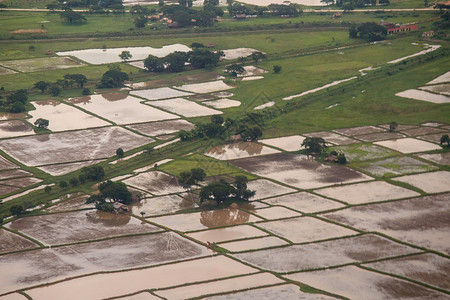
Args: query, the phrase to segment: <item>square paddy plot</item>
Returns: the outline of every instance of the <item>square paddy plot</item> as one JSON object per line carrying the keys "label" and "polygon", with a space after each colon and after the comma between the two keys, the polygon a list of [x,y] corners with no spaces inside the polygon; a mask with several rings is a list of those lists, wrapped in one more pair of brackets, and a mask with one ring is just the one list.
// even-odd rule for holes
{"label": "square paddy plot", "polygon": [[378,262],[365,264],[364,266],[370,268],[384,272],[412,279],[416,281],[423,282],[432,286],[448,290],[450,289],[450,282],[448,278],[448,275],[450,271],[450,260],[435,254],[429,253],[425,253],[406,257],[396,258],[385,261],[380,261]]}
{"label": "square paddy plot", "polygon": [[174,213],[179,210],[189,208],[195,207],[195,204],[193,202],[181,197],[177,195],[170,195],[166,196],[149,198],[144,199],[132,205],[132,214],[140,216],[143,212],[145,217]]}
{"label": "square paddy plot", "polygon": [[417,173],[431,171],[437,169],[437,167],[417,159],[405,156],[398,156],[389,158],[376,161],[364,162],[359,163],[354,166],[364,170],[372,175],[381,177],[384,176],[402,175],[404,174]]}
{"label": "square paddy plot", "polygon": [[176,88],[183,91],[197,93],[202,94],[209,93],[226,90],[235,88],[232,86],[228,85],[221,80],[215,80],[217,81],[213,81],[201,83],[188,84],[180,86],[174,87]]}
{"label": "square paddy plot", "polygon": [[357,234],[357,232],[334,224],[318,220],[318,219],[310,217],[301,217],[297,218],[287,219],[282,220],[270,221],[262,223],[258,223],[258,226],[273,233],[274,234],[287,239],[294,243],[302,243],[323,240],[332,238]]}
{"label": "square paddy plot", "polygon": [[240,226],[235,226],[223,228],[213,229],[208,230],[204,231],[195,232],[187,234],[189,236],[204,243],[208,242],[213,243],[228,241],[258,237],[266,236],[269,235],[265,232],[249,225],[238,225]]}
{"label": "square paddy plot", "polygon": [[133,95],[150,100],[156,100],[172,98],[181,97],[185,96],[194,95],[191,93],[177,90],[167,87],[160,87],[162,88],[146,89],[142,90],[130,91],[130,94]]}
{"label": "square paddy plot", "polygon": [[148,192],[154,195],[164,195],[176,193],[184,192],[185,190],[179,183],[176,177],[167,174],[159,171],[149,171],[151,172],[142,173],[122,181],[126,184],[134,187]]}
{"label": "square paddy plot", "polygon": [[149,136],[155,136],[171,134],[179,131],[184,130],[188,131],[194,128],[194,124],[182,119],[173,120],[154,122],[137,124],[129,125],[127,127]]}
{"label": "square paddy plot", "polygon": [[301,136],[297,135],[293,135],[295,136],[290,136],[275,138],[259,140],[261,143],[281,149],[287,151],[297,151],[302,149],[304,147],[300,146],[305,138]]}
{"label": "square paddy plot", "polygon": [[448,221],[450,217],[450,193],[395,201],[393,202],[378,203],[355,207],[348,208],[338,211],[321,215],[336,222],[362,230],[373,231],[377,231],[402,241],[439,251],[448,254],[450,253],[449,237],[450,225]]}
{"label": "square paddy plot", "polygon": [[98,211],[80,211],[73,212],[26,217],[13,221],[7,225],[11,230],[16,230],[48,245],[71,243],[83,241],[100,239],[106,237],[142,233],[161,231],[161,229],[150,224],[144,223],[137,219],[128,215],[119,215]]}
{"label": "square paddy plot", "polygon": [[6,121],[0,121],[0,138],[8,138],[29,135],[34,135],[35,133],[32,127],[29,125],[25,123],[20,120],[8,120]]}
{"label": "square paddy plot", "polygon": [[295,192],[295,189],[289,188],[265,179],[259,179],[257,180],[249,181],[247,184],[248,189],[256,191],[256,195],[250,199],[252,200],[256,200],[280,195]]}
{"label": "square paddy plot", "polygon": [[304,272],[293,274],[286,276],[288,279],[301,282],[310,286],[316,288],[351,299],[364,299],[368,300],[383,299],[420,299],[447,299],[446,294],[441,293],[410,282],[362,269],[355,266],[345,266],[340,268],[309,272]]}
{"label": "square paddy plot", "polygon": [[421,195],[414,191],[387,183],[383,181],[373,181],[371,182],[367,182],[341,186],[333,187],[317,190],[314,191],[321,195],[352,204],[357,204],[375,202],[397,199],[411,197]]}
{"label": "square paddy plot", "polygon": [[298,193],[281,196],[263,200],[263,202],[272,205],[281,205],[301,212],[308,213],[312,213],[334,209],[344,207],[344,205],[338,202],[327,199],[308,192],[300,192]]}
{"label": "square paddy plot", "polygon": [[219,210],[205,211],[196,213],[180,214],[151,218],[147,219],[154,223],[162,225],[169,228],[184,232],[220,227],[243,224],[250,222],[262,221],[262,219],[242,210],[229,208]]}
{"label": "square paddy plot", "polygon": [[274,236],[267,236],[269,237],[264,237],[244,240],[232,242],[227,242],[219,244],[219,246],[233,252],[245,251],[259,249],[274,247],[279,246],[285,245],[289,244],[286,241]]}
{"label": "square paddy plot", "polygon": [[142,100],[135,97],[120,93],[112,93],[108,94],[94,95],[77,98],[73,98],[67,101],[83,109],[100,116],[115,123],[120,125],[127,124],[157,121],[180,118],[178,116],[168,113],[142,103],[141,102]]}
{"label": "square paddy plot", "polygon": [[2,156],[0,156],[0,170],[5,170],[16,169],[20,167],[15,164],[6,159]]}
{"label": "square paddy plot", "polygon": [[441,133],[445,132],[446,130],[441,128],[427,127],[417,127],[419,128],[414,128],[410,129],[402,130],[402,134],[403,133],[409,136],[415,136],[432,134]]}
{"label": "square paddy plot", "polygon": [[245,158],[255,156],[277,153],[281,152],[280,151],[263,145],[258,143],[252,142],[239,142],[231,144],[216,146],[210,149],[205,155],[211,157],[221,160],[231,160],[241,158]]}
{"label": "square paddy plot", "polygon": [[66,163],[105,158],[115,155],[116,148],[120,146],[125,151],[138,147],[153,141],[152,139],[138,135],[128,130],[118,127],[106,127],[104,128],[88,129],[84,130],[40,135],[0,141],[0,149],[4,151],[9,155],[26,165],[35,166],[59,163]]}
{"label": "square paddy plot", "polygon": [[338,165],[324,165],[307,156],[287,153],[280,153],[275,154],[236,160],[232,161],[231,163],[249,172],[281,182],[285,184],[299,188],[309,189],[345,183],[349,183],[370,180],[372,178],[349,168]]}
{"label": "square paddy plot", "polygon": [[450,136],[450,132],[446,131],[446,132],[439,133],[426,135],[416,137],[422,140],[428,141],[433,143],[440,144],[440,141],[441,137],[445,134],[449,134]]}
{"label": "square paddy plot", "polygon": [[409,175],[393,178],[393,180],[398,181],[404,182],[412,185],[428,193],[437,193],[450,191],[450,172],[446,171],[438,171],[432,172],[419,174]]}
{"label": "square paddy plot", "polygon": [[49,100],[47,101],[36,101],[32,103],[36,109],[29,112],[32,117],[28,122],[33,123],[39,118],[43,118],[49,120],[49,125],[47,128],[53,131],[60,131],[91,128],[96,127],[108,126],[112,124],[84,112],[72,106],[57,101]]}
{"label": "square paddy plot", "polygon": [[177,114],[186,117],[195,117],[222,114],[222,112],[199,104],[198,103],[181,98],[173,98],[175,99],[160,100],[149,102],[149,104]]}
{"label": "square paddy plot", "polygon": [[390,257],[414,253],[419,252],[419,250],[393,242],[387,239],[371,234],[351,237],[301,245],[294,245],[239,254],[234,255],[245,262],[263,269],[279,272],[289,272],[307,270],[330,267],[349,263],[369,261]]}

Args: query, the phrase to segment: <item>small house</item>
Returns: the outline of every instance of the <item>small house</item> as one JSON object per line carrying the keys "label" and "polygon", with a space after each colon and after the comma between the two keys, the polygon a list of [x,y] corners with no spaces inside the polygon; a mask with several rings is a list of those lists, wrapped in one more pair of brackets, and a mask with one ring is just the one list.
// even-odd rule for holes
{"label": "small house", "polygon": [[422,33],[422,37],[433,37],[434,35],[434,31],[427,31]]}
{"label": "small house", "polygon": [[416,31],[418,30],[418,26],[416,25],[410,25],[406,26],[402,26],[398,27],[390,28],[387,29],[388,34],[399,33],[403,32]]}

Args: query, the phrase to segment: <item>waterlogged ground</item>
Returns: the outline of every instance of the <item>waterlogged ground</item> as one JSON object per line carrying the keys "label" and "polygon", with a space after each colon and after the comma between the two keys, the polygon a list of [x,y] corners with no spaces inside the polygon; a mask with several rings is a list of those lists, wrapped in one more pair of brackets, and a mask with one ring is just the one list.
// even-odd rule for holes
{"label": "waterlogged ground", "polygon": [[[400,125],[395,132],[389,132],[386,125],[339,129],[331,132],[302,133],[250,143],[235,143],[207,149],[208,166],[216,166],[215,162],[243,169],[253,175],[247,186],[256,193],[249,203],[235,203],[226,208],[198,209],[198,187],[181,187],[176,177],[165,172],[181,165],[177,159],[155,171],[152,164],[115,179],[125,182],[135,194],[141,193],[142,200],[132,205],[130,214],[111,214],[98,212],[90,205],[85,204],[86,194],[79,193],[52,200],[44,210],[45,214],[20,218],[10,221],[0,229],[0,299],[25,299],[17,290],[32,299],[95,299],[113,298],[130,299],[183,299],[195,297],[205,299],[332,299],[336,297],[356,299],[446,299],[450,298],[449,261],[450,173],[446,168],[449,158],[432,136],[448,132],[448,124],[430,122],[419,126]],[[74,134],[62,133],[18,138],[0,141],[0,148],[20,161],[59,174],[113,155],[116,147],[105,147],[116,134],[136,147],[153,140],[122,128],[107,127],[79,131]],[[319,136],[336,145],[333,149],[345,153],[350,162],[345,166],[320,162],[296,152],[305,136]],[[129,129],[153,137],[172,134],[181,129],[189,130],[193,125],[182,119],[128,124]],[[31,183],[36,179],[31,172],[22,170],[15,164],[4,159],[0,161],[0,186],[7,188]],[[80,154],[69,154],[76,146],[90,150],[80,160]],[[46,156],[36,150],[41,145],[59,145],[49,147]],[[95,135],[104,137],[104,143],[89,144]],[[180,161],[187,164],[197,155],[193,155]],[[58,143],[46,144],[50,139]]]}

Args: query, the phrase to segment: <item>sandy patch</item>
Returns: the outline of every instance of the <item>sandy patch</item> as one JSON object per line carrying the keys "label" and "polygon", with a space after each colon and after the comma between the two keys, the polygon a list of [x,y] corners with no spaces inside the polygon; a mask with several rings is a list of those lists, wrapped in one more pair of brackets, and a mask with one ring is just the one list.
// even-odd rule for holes
{"label": "sandy patch", "polygon": [[358,141],[348,137],[338,134],[331,132],[313,132],[315,133],[310,133],[304,134],[305,136],[312,137],[319,137],[324,139],[327,143],[331,143],[337,145],[345,145],[355,143],[359,142]]}
{"label": "sandy patch", "polygon": [[397,59],[387,62],[389,64],[394,64],[410,58],[426,54],[427,53],[432,52],[436,50],[442,46],[440,45],[428,45],[426,49],[411,55]]}
{"label": "sandy patch", "polygon": [[185,130],[188,131],[194,128],[194,124],[182,119],[177,120],[173,120],[156,122],[137,124],[126,126],[143,134],[151,136],[156,136],[172,134],[181,130]]}
{"label": "sandy patch", "polygon": [[306,192],[299,192],[301,193],[296,193],[268,199],[263,200],[263,202],[272,205],[281,205],[301,212],[308,213],[313,213],[335,209],[343,207],[344,205],[334,201]]}
{"label": "sandy patch", "polygon": [[299,94],[294,95],[282,98],[282,100],[288,101],[294,99],[294,98],[298,98],[304,96],[308,94],[314,93],[321,90],[326,89],[333,86],[339,85],[339,84],[353,80],[357,78],[356,76],[352,76],[354,77],[347,78],[342,80],[334,81],[333,82],[320,87],[305,91]]}
{"label": "sandy patch", "polygon": [[135,91],[131,91],[130,94],[133,95],[137,96],[150,100],[156,100],[186,96],[192,95],[192,93],[184,92],[180,91],[167,87],[160,87],[162,88],[148,89]]}
{"label": "sandy patch", "polygon": [[220,92],[215,92],[211,94],[214,96],[220,98],[225,98],[232,97],[234,94],[230,92],[226,91],[218,91]]}
{"label": "sandy patch", "polygon": [[198,101],[202,102],[205,101],[214,100],[215,98],[215,97],[209,94],[194,94],[196,95],[187,96],[186,98],[190,100]]}
{"label": "sandy patch", "polygon": [[273,233],[274,234],[287,239],[294,243],[300,243],[316,241],[338,237],[352,235],[356,234],[358,232],[330,223],[326,222],[310,217],[300,217],[298,218],[288,219],[265,222],[266,223],[258,223],[258,226]]}
{"label": "sandy patch", "polygon": [[269,72],[265,70],[257,67],[255,66],[244,66],[244,73],[240,74],[239,77],[253,76],[257,76],[268,73]]}
{"label": "sandy patch", "polygon": [[258,274],[245,276],[206,283],[197,284],[156,292],[154,293],[167,299],[185,299],[202,296],[203,295],[217,294],[221,293],[248,289],[260,286],[282,283],[285,282],[269,273],[262,273]]}
{"label": "sandy patch", "polygon": [[[251,48],[238,48],[234,49],[230,49],[224,50],[223,51],[225,55],[223,58],[228,60],[232,60],[237,59],[241,57],[247,57],[253,53],[256,52],[258,52],[258,50]],[[261,4],[256,4],[259,5]]]}
{"label": "sandy patch", "polygon": [[278,153],[279,151],[262,145],[254,142],[239,142],[235,143],[226,145],[218,146],[212,148],[204,155],[211,157],[221,160],[229,160],[241,158],[245,158],[253,156],[265,155],[267,154]]}
{"label": "sandy patch", "polygon": [[439,104],[446,103],[450,103],[450,97],[443,95],[434,94],[429,92],[415,89],[411,89],[395,94],[396,96],[410,99],[424,101]]}
{"label": "sandy patch", "polygon": [[175,99],[163,100],[159,100],[150,102],[149,104],[180,115],[187,117],[209,116],[210,115],[222,114],[222,112],[217,110],[206,107],[195,102],[180,98],[173,98]]}
{"label": "sandy patch", "polygon": [[[77,161],[99,159],[115,155],[116,148],[121,147],[126,151],[138,147],[150,142],[152,139],[146,138],[119,127],[109,127],[105,128],[91,129],[70,132],[66,132],[27,137],[22,137],[14,139],[0,141],[0,148],[11,156],[23,163],[30,166],[35,166],[59,163],[65,163]],[[45,154],[41,151],[45,148]]]}
{"label": "sandy patch", "polygon": [[7,121],[0,121],[0,138],[8,138],[22,136],[31,135],[35,134],[34,131],[31,126],[19,120],[11,120]]}
{"label": "sandy patch", "polygon": [[436,172],[425,173],[421,174],[409,175],[394,178],[394,180],[404,182],[412,185],[428,193],[434,193],[445,192],[450,191],[450,185],[448,184],[450,181],[450,172],[446,171],[438,171]]}
{"label": "sandy patch", "polygon": [[307,189],[328,186],[338,184],[366,181],[372,178],[349,168],[337,165],[326,165],[316,162],[315,160],[304,155],[297,155],[285,153],[268,155],[231,161],[233,164],[249,172],[263,177],[267,177],[294,187]]}
{"label": "sandy patch", "polygon": [[241,105],[241,102],[236,100],[229,99],[223,98],[225,99],[221,99],[209,101],[204,101],[203,104],[211,106],[217,109],[223,109],[233,107],[237,107]]}
{"label": "sandy patch", "polygon": [[219,246],[233,252],[245,251],[250,250],[260,249],[279,246],[285,245],[289,244],[287,242],[279,238],[271,236],[266,237],[252,239],[249,239],[240,241],[223,243],[219,244]]}
{"label": "sandy patch", "polygon": [[244,224],[250,222],[262,221],[263,220],[242,210],[228,208],[230,209],[225,209],[209,211],[205,211],[197,213],[192,213],[180,215],[179,214],[154,218],[150,218],[149,221],[183,232],[193,231],[226,226]]}
{"label": "sandy patch", "polygon": [[431,81],[426,84],[428,85],[433,84],[437,84],[441,83],[450,82],[450,71],[447,72]]}
{"label": "sandy patch", "polygon": [[291,193],[297,191],[294,189],[290,188],[280,185],[268,180],[263,179],[259,179],[257,180],[249,181],[247,185],[247,187],[251,190],[255,190],[256,192],[255,196],[250,200],[256,200],[270,197],[277,196],[284,194]]}
{"label": "sandy patch", "polygon": [[444,152],[446,153],[430,154],[423,154],[419,155],[419,157],[442,165],[450,165],[450,152]]}
{"label": "sandy patch", "polygon": [[56,52],[57,55],[62,56],[73,56],[88,63],[93,64],[103,64],[108,63],[121,62],[119,55],[123,51],[129,51],[132,56],[132,60],[142,60],[148,57],[148,55],[153,55],[159,57],[164,57],[167,55],[176,51],[187,52],[191,50],[190,48],[184,45],[180,44],[173,44],[171,45],[166,45],[161,48],[143,47],[129,47],[121,48],[99,49],[90,49],[70,51],[60,52]]}
{"label": "sandy patch", "polygon": [[258,237],[267,236],[267,233],[251,226],[247,225],[241,225],[237,226],[229,227],[225,228],[213,229],[205,231],[196,232],[187,234],[189,236],[204,243],[210,242],[212,243],[236,240],[240,239],[244,239],[254,237]]}
{"label": "sandy patch", "polygon": [[206,82],[202,83],[188,84],[180,86],[174,87],[180,90],[190,92],[203,94],[201,93],[208,93],[226,90],[234,88],[233,86],[228,85],[221,80],[217,80],[217,81]]}
{"label": "sandy patch", "polygon": [[446,84],[442,84],[430,86],[427,86],[419,87],[419,89],[429,91],[434,93],[443,94],[449,96],[450,96],[450,84],[448,83]]}
{"label": "sandy patch", "polygon": [[422,286],[381,274],[372,272],[353,266],[346,266],[334,269],[310,272],[304,272],[286,276],[288,278],[292,280],[298,281],[316,288],[324,290],[351,299],[365,299],[369,300],[376,299],[403,299],[422,298],[445,299],[445,295]]}
{"label": "sandy patch", "polygon": [[14,34],[22,34],[39,33],[45,33],[48,31],[41,29],[21,29],[19,30],[12,31],[9,33]]}
{"label": "sandy patch", "polygon": [[393,202],[379,203],[349,208],[335,212],[322,215],[325,217],[340,223],[354,227],[361,230],[373,231],[377,231],[405,242],[432,249],[448,254],[450,253],[450,248],[448,242],[448,234],[450,227],[448,222],[450,211],[449,194],[441,194],[437,195],[421,197]]}
{"label": "sandy patch", "polygon": [[293,135],[295,136],[291,136],[276,138],[266,139],[260,140],[261,143],[278,148],[279,148],[286,151],[297,151],[302,149],[303,148],[301,145],[305,138],[301,136],[297,135]]}
{"label": "sandy patch", "polygon": [[274,106],[275,104],[275,102],[274,101],[270,101],[270,102],[265,103],[261,105],[254,107],[254,110],[259,110]]}
{"label": "sandy patch", "polygon": [[322,268],[357,262],[369,261],[389,257],[414,253],[419,251],[413,248],[402,245],[376,235],[367,234],[364,235],[322,242],[291,246],[246,253],[236,254],[238,258],[252,265],[268,270],[279,272],[290,272]]}
{"label": "sandy patch", "polygon": [[58,176],[67,174],[80,169],[84,167],[99,163],[105,160],[92,160],[90,161],[80,162],[64,164],[56,164],[52,165],[40,166],[38,168],[49,174],[53,176]]}
{"label": "sandy patch", "polygon": [[137,188],[148,192],[155,195],[163,195],[175,193],[184,192],[185,190],[178,182],[177,178],[175,177],[159,171],[151,171],[146,173],[142,173],[130,178],[123,181],[125,184],[133,186]]}
{"label": "sandy patch", "polygon": [[30,111],[29,113],[32,117],[28,122],[33,123],[39,118],[43,118],[49,120],[49,124],[48,129],[55,131],[60,131],[80,129],[85,129],[89,128],[107,126],[112,124],[81,111],[71,106],[55,101],[50,100],[48,101],[37,101],[32,103],[36,110]]}
{"label": "sandy patch", "polygon": [[419,193],[400,187],[381,181],[375,181],[369,182],[355,184],[344,186],[334,187],[317,190],[315,192],[324,196],[352,204],[357,204],[375,202],[411,197],[420,195]]}
{"label": "sandy patch", "polygon": [[262,76],[247,76],[249,77],[244,77],[239,80],[244,81],[251,81],[263,79],[265,78]]}
{"label": "sandy patch", "polygon": [[[257,270],[230,259],[223,256],[215,256],[206,258],[150,268],[117,273],[91,275],[87,277],[78,278],[44,287],[27,290],[26,293],[36,300],[45,299],[58,299],[61,294],[67,294],[66,300],[91,299],[89,298],[102,299],[117,296],[125,295],[139,291],[164,287],[179,286],[189,283],[212,280],[257,272]],[[99,289],[98,286],[109,286],[109,289]],[[151,277],[153,280],[146,280]]]}
{"label": "sandy patch", "polygon": [[178,116],[171,114],[141,103],[142,100],[134,97],[119,93],[113,93],[111,94],[107,94],[95,95],[78,98],[73,98],[68,101],[77,106],[118,124],[127,124],[149,122],[180,118]]}
{"label": "sandy patch", "polygon": [[441,149],[442,148],[438,145],[423,141],[412,138],[405,138],[403,139],[394,140],[375,142],[374,144],[386,147],[402,153],[412,153],[429,151]]}

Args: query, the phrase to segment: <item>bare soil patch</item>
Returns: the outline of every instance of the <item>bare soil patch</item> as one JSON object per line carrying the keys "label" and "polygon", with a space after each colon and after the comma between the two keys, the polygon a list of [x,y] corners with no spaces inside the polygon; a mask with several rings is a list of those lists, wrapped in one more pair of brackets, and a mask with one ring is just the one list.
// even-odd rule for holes
{"label": "bare soil patch", "polygon": [[190,100],[199,101],[206,101],[215,99],[215,97],[208,94],[197,94],[195,95],[187,96],[186,98]]}
{"label": "bare soil patch", "polygon": [[15,164],[6,159],[2,156],[0,156],[0,169],[3,170],[7,170],[19,168],[20,167]]}
{"label": "bare soil patch", "polygon": [[332,130],[335,132],[349,136],[364,135],[373,133],[382,132],[386,131],[387,130],[378,127],[372,126],[361,126],[363,127],[345,128]]}
{"label": "bare soil patch", "polygon": [[[138,135],[119,127],[109,127],[105,128],[91,129],[70,132],[66,132],[26,137],[0,141],[0,149],[1,149],[16,159],[29,166],[35,166],[59,163],[77,162],[78,161],[98,159],[113,156],[118,146],[122,147],[125,151],[141,146],[152,141],[151,139]],[[45,148],[45,154],[41,151]]]}
{"label": "bare soil patch", "polygon": [[27,249],[35,247],[38,247],[38,245],[31,241],[19,235],[10,232],[4,229],[0,228],[0,241],[1,239],[0,248],[0,253],[1,253],[20,250]]}
{"label": "bare soil patch", "polygon": [[399,97],[416,100],[429,102],[437,104],[450,103],[450,97],[449,97],[445,95],[436,94],[425,91],[415,89],[411,89],[395,94],[395,95]]}
{"label": "bare soil patch", "polygon": [[346,167],[335,165],[324,165],[315,161],[315,160],[304,155],[300,155],[285,153],[274,154],[231,161],[231,163],[251,173],[270,178],[294,187],[307,189],[311,188],[315,188],[344,183],[349,183],[368,180],[372,178]]}
{"label": "bare soil patch", "polygon": [[153,80],[149,81],[126,84],[125,85],[133,89],[149,89],[158,88],[176,85],[177,83],[178,82],[172,79],[156,79],[158,80]]}
{"label": "bare soil patch", "polygon": [[226,90],[234,88],[233,86],[228,85],[221,80],[217,80],[215,81],[205,82],[201,83],[187,84],[180,86],[174,87],[176,88],[183,91],[197,93],[201,94],[214,92]]}
{"label": "bare soil patch", "polygon": [[374,133],[365,135],[357,136],[355,137],[363,141],[370,142],[380,141],[384,140],[395,139],[403,138],[406,136],[398,132],[381,132],[379,133]]}
{"label": "bare soil patch", "polygon": [[210,115],[222,114],[222,112],[199,104],[196,102],[191,101],[181,98],[172,98],[174,99],[152,101],[149,104],[163,109],[182,116],[189,117],[209,116]]}
{"label": "bare soil patch", "polygon": [[[237,59],[241,57],[247,57],[253,53],[253,52],[257,52],[258,50],[251,48],[237,48],[235,49],[231,49],[223,50],[224,54],[225,54],[224,59],[231,60]],[[259,5],[261,4],[256,4]]]}
{"label": "bare soil patch", "polygon": [[19,231],[49,245],[56,244],[72,243],[76,242],[102,238],[106,237],[159,231],[160,229],[152,225],[146,223],[142,224],[138,219],[125,215],[118,215],[106,213],[98,211],[81,212],[72,212],[21,218],[12,222],[7,225],[11,229]]}
{"label": "bare soil patch", "polygon": [[205,101],[202,103],[213,107],[217,109],[223,109],[233,107],[237,107],[241,105],[241,102],[236,100],[229,99],[223,98],[225,99],[221,99],[209,101]]}
{"label": "bare soil patch", "polygon": [[72,59],[68,57],[45,57],[43,58],[38,58],[18,60],[6,61],[1,62],[1,65],[21,72],[32,72],[41,71],[62,69],[78,67],[84,66],[84,64]]}
{"label": "bare soil patch", "polygon": [[93,204],[86,204],[86,201],[89,196],[87,195],[78,195],[76,196],[71,198],[67,200],[62,197],[59,199],[62,200],[62,201],[44,210],[44,211],[51,212],[61,212],[78,210],[83,209],[92,209],[96,206]]}
{"label": "bare soil patch", "polygon": [[380,299],[409,299],[418,298],[447,299],[448,295],[415,284],[392,277],[364,270],[355,266],[346,266],[341,268],[310,272],[304,272],[286,276],[289,279],[301,282],[310,286],[343,296],[350,299],[365,299],[369,300]]}
{"label": "bare soil patch", "polygon": [[179,120],[173,120],[156,122],[137,124],[126,126],[141,133],[150,136],[157,136],[171,134],[181,130],[185,130],[188,131],[194,128],[194,125],[186,120],[181,119]]}
{"label": "bare soil patch", "polygon": [[426,84],[428,85],[433,84],[437,84],[441,83],[450,82],[450,71],[447,72],[431,81]]}
{"label": "bare soil patch", "polygon": [[448,83],[446,84],[442,84],[430,86],[424,86],[419,88],[419,89],[428,91],[432,92],[446,95],[450,96],[450,84]]}
{"label": "bare soil patch", "polygon": [[330,200],[307,192],[302,192],[281,196],[263,200],[263,202],[272,205],[281,205],[301,212],[308,213],[313,213],[343,207],[344,205],[335,201]]}
{"label": "bare soil patch", "polygon": [[210,149],[205,155],[211,157],[221,160],[229,160],[241,158],[247,158],[247,157],[263,155],[267,154],[278,153],[279,151],[262,145],[258,143],[252,142],[238,142],[232,144],[217,146]]}
{"label": "bare soil patch", "polygon": [[298,217],[302,215],[299,213],[284,207],[283,207],[274,206],[272,207],[257,209],[254,213],[259,216],[265,219],[270,220],[293,217]]}
{"label": "bare soil patch", "polygon": [[176,90],[168,87],[162,87],[160,88],[148,89],[133,91],[130,92],[130,94],[150,100],[157,100],[164,99],[173,98],[192,95],[192,93],[185,92]]}
{"label": "bare soil patch", "polygon": [[250,199],[255,200],[262,199],[289,193],[297,191],[294,189],[290,188],[280,185],[268,180],[262,179],[257,179],[259,180],[249,181],[247,185],[250,190],[255,190],[256,192],[255,196]]}
{"label": "bare soil patch", "polygon": [[450,195],[449,193],[403,200],[393,202],[373,204],[349,208],[335,212],[322,215],[325,217],[340,223],[355,227],[362,230],[373,231],[377,231],[409,243],[443,252],[448,255],[450,252],[450,247],[448,243],[448,234],[450,227],[448,220],[450,216],[450,204],[448,200]]}
{"label": "bare soil patch", "polygon": [[185,83],[191,83],[209,81],[223,79],[223,77],[218,73],[213,71],[209,71],[207,72],[203,72],[194,74],[179,76],[172,78],[178,82]]}
{"label": "bare soil patch", "polygon": [[27,115],[23,113],[0,113],[0,120],[2,121],[6,120],[23,119],[27,117]]}
{"label": "bare soil patch", "polygon": [[418,252],[416,249],[395,243],[387,239],[379,237],[375,235],[368,234],[359,236],[302,245],[296,245],[285,247],[238,254],[236,256],[246,262],[264,269],[279,272],[288,272],[330,267],[343,264],[355,262],[361,262]]}
{"label": "bare soil patch", "polygon": [[442,148],[438,145],[423,141],[412,138],[402,138],[404,139],[391,140],[376,142],[374,144],[386,147],[402,153],[409,153],[422,152],[441,149]]}
{"label": "bare soil patch", "polygon": [[446,131],[449,129],[446,129],[445,132],[434,134],[425,135],[421,136],[418,136],[418,138],[423,140],[438,144],[440,144],[440,140],[443,134],[449,134],[450,136],[450,132]]}
{"label": "bare soil patch", "polygon": [[[0,185],[0,196],[19,190],[19,188],[17,187],[10,186],[4,185]],[[4,199],[3,201],[5,201]]]}
{"label": "bare soil patch", "polygon": [[31,126],[30,126],[19,120],[9,120],[7,121],[0,121],[0,138],[6,138],[22,136],[27,135],[33,135],[34,131]]}
{"label": "bare soil patch", "polygon": [[26,187],[40,182],[43,180],[33,177],[25,177],[23,178],[17,178],[4,180],[0,181],[1,184],[13,186],[18,187]]}
{"label": "bare soil patch", "polygon": [[410,136],[415,136],[432,134],[437,133],[441,133],[446,131],[445,129],[430,127],[421,127],[417,128],[410,129],[404,130],[402,130],[402,134],[403,133]]}

